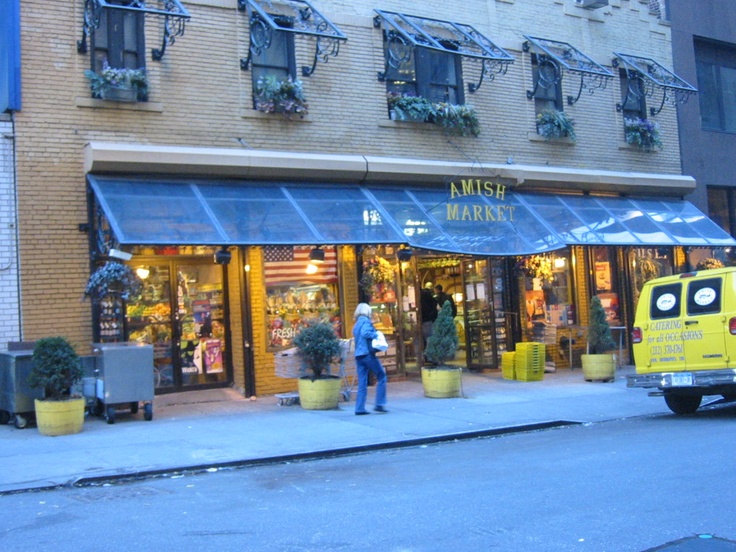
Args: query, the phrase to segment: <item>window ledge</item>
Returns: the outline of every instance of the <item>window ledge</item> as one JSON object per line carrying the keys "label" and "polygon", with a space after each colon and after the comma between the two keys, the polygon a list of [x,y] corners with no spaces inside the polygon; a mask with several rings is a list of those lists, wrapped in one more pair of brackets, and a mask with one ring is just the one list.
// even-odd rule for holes
{"label": "window ledge", "polygon": [[542,142],[554,144],[573,146],[575,143],[570,137],[556,138],[548,139],[542,136],[535,132],[529,132],[528,137],[529,141],[536,142]]}
{"label": "window ledge", "polygon": [[310,123],[311,121],[309,115],[303,116],[294,115],[290,117],[288,117],[280,113],[267,113],[253,109],[243,109],[240,114],[241,118],[247,119],[280,121],[288,123]]}
{"label": "window ledge", "polygon": [[396,128],[406,130],[433,130],[437,128],[436,126],[424,121],[402,121],[387,119],[380,119],[378,125],[379,127],[388,128]]}
{"label": "window ledge", "polygon": [[636,152],[647,153],[657,153],[659,150],[655,148],[651,150],[645,150],[634,144],[630,144],[623,140],[619,140],[618,145],[618,149],[623,150],[631,150]]}
{"label": "window ledge", "polygon": [[163,104],[159,102],[129,102],[109,101],[84,97],[77,97],[75,102],[77,107],[86,108],[112,109],[133,111],[156,112],[164,112]]}

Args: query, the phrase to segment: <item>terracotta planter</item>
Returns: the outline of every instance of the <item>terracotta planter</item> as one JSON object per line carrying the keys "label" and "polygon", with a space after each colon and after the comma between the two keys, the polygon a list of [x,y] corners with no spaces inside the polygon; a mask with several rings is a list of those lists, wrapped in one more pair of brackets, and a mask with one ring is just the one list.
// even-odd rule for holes
{"label": "terracotta planter", "polygon": [[37,426],[40,434],[54,436],[75,434],[82,431],[84,419],[84,411],[85,401],[83,397],[61,401],[43,400],[35,399],[35,409]]}
{"label": "terracotta planter", "polygon": [[431,398],[453,398],[461,396],[461,379],[462,369],[453,367],[428,368],[424,367],[421,371],[425,397]]}
{"label": "terracotta planter", "polygon": [[341,379],[336,376],[331,376],[327,378],[312,380],[309,378],[301,378],[298,380],[299,400],[302,408],[310,410],[327,410],[337,408],[341,394]]}
{"label": "terracotta planter", "polygon": [[583,374],[586,381],[612,381],[615,377],[615,360],[613,354],[585,354],[581,356]]}

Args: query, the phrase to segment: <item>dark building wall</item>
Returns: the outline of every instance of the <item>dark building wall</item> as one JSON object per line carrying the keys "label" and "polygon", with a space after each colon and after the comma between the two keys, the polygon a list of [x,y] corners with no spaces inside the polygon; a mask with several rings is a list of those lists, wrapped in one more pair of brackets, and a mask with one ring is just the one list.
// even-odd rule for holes
{"label": "dark building wall", "polygon": [[[678,117],[683,174],[693,176],[698,182],[697,190],[689,199],[702,209],[707,211],[706,186],[724,186],[736,188],[736,172],[734,168],[734,158],[736,154],[736,133],[702,130],[701,125],[700,103],[698,97],[692,97],[686,104],[678,106]],[[674,65],[675,72],[691,84],[698,87],[694,41],[698,38],[722,42],[736,46],[736,2],[719,0],[669,0],[669,18],[671,22]]]}

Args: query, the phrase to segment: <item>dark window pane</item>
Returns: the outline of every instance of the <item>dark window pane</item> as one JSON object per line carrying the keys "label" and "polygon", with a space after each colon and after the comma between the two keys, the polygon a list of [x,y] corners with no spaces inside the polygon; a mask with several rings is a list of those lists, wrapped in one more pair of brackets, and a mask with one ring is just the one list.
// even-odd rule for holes
{"label": "dark window pane", "polygon": [[682,283],[674,283],[660,286],[655,286],[652,290],[650,310],[650,315],[652,320],[679,317],[681,310],[681,304],[680,300]]}
{"label": "dark window pane", "polygon": [[694,281],[688,287],[688,292],[687,309],[688,315],[692,315],[711,314],[720,312],[722,278],[711,278],[706,280]]}

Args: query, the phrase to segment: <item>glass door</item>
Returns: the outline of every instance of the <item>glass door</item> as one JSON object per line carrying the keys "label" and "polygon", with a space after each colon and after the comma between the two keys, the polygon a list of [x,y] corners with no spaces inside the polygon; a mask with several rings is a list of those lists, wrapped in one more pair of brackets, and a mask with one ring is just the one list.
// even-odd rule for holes
{"label": "glass door", "polygon": [[491,261],[484,258],[464,263],[464,301],[467,365],[469,369],[479,370],[499,367],[500,353],[506,350],[509,329],[503,308],[504,285],[505,279],[503,268],[499,261]]}
{"label": "glass door", "polygon": [[214,264],[209,260],[200,262],[172,262],[162,263],[159,259],[135,266],[144,283],[144,291],[137,300],[128,302],[126,309],[126,331],[128,340],[152,344],[154,349],[154,381],[156,392],[179,391],[188,387],[203,386],[227,382],[229,377],[226,362],[225,316],[223,293],[223,266]]}

